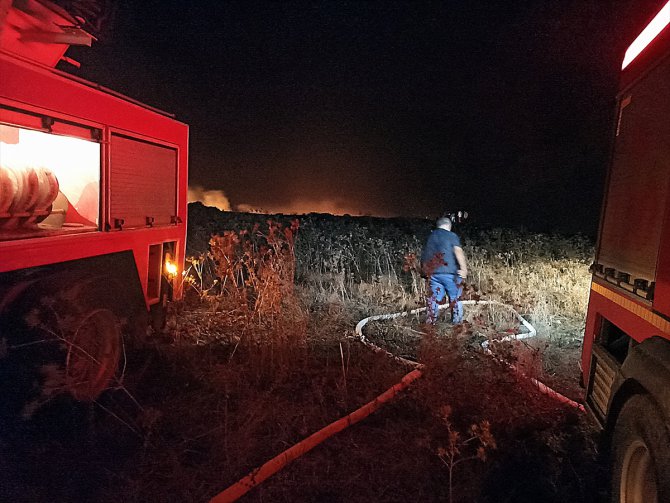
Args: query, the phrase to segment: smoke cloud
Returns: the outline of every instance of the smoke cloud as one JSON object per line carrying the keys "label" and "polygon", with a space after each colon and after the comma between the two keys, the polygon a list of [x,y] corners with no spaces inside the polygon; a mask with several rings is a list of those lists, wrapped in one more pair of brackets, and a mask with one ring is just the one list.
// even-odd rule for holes
{"label": "smoke cloud", "polygon": [[207,190],[200,186],[189,186],[188,193],[188,202],[200,202],[206,206],[211,206],[223,211],[230,211],[231,207],[229,199],[222,190]]}

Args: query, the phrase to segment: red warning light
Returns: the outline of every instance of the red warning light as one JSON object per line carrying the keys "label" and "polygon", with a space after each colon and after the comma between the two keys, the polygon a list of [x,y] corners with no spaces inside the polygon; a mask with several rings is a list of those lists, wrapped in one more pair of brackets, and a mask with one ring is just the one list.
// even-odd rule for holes
{"label": "red warning light", "polygon": [[658,35],[670,22],[670,1],[665,5],[628,48],[625,55],[622,65],[622,70],[626,68]]}

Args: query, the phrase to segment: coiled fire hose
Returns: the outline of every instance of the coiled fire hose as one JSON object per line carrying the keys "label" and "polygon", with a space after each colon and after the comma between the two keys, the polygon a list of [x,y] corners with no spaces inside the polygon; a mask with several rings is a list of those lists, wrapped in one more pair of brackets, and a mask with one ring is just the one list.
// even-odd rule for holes
{"label": "coiled fire hose", "polygon": [[[370,342],[363,333],[363,327],[370,321],[386,320],[413,315],[426,311],[426,306],[408,311],[367,317],[357,324],[355,330],[356,337],[373,351],[383,353],[397,361],[413,369],[396,384],[374,399],[348,415],[337,420],[281,453],[254,470],[245,477],[211,499],[209,503],[227,503],[235,501],[259,484],[282,469],[291,462],[308,452],[330,437],[369,416],[416,380],[422,376],[424,366],[412,360],[395,355]],[[508,309],[528,331],[524,333],[512,334],[498,340],[499,342],[528,339],[537,336],[536,329],[514,309],[508,305],[494,300],[463,300],[462,305],[497,305]],[[583,412],[584,406],[572,400],[533,378],[529,378],[536,388],[542,393]],[[488,341],[484,341],[481,346],[487,354],[493,356]],[[507,364],[514,370],[525,377],[527,377],[512,365]],[[438,305],[439,309],[447,308],[450,304]]]}
{"label": "coiled fire hose", "polygon": [[[495,342],[506,342],[514,340],[520,340],[532,338],[537,335],[536,329],[511,306],[498,301],[490,300],[465,300],[460,302],[464,305],[494,305],[502,307],[506,309],[514,315],[517,319],[528,331],[524,333],[512,334],[498,340]],[[356,334],[361,341],[376,351],[383,350],[370,342],[365,338],[362,329],[369,321],[387,320],[417,314],[426,311],[426,306],[408,311],[382,315],[377,315],[366,318],[360,321],[356,327]],[[547,386],[543,383],[534,378],[527,376],[521,372],[513,365],[508,366],[523,376],[529,379],[534,386],[542,393],[547,395],[565,404],[584,412],[584,406]],[[393,355],[390,355],[395,359],[407,364],[420,365],[416,362]],[[489,348],[489,341],[484,341],[481,346],[487,354],[493,355]],[[450,304],[439,305],[438,309],[448,308]]]}

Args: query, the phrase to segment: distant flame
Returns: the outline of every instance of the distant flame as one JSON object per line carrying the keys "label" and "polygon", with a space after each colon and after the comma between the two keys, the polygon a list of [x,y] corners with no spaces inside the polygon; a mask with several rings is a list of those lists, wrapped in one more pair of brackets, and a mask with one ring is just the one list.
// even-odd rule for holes
{"label": "distant flame", "polygon": [[324,213],[336,215],[341,215],[348,214],[354,216],[359,216],[364,213],[360,210],[355,208],[345,201],[327,198],[321,199],[296,199],[288,203],[271,203],[267,204],[267,208],[261,208],[255,207],[249,204],[239,204],[235,206],[236,211],[255,213],[271,213],[294,214]]}

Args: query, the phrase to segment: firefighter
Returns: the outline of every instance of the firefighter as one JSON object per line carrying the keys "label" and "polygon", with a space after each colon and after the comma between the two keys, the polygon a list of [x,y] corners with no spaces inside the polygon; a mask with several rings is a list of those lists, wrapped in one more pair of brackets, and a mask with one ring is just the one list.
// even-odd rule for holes
{"label": "firefighter", "polygon": [[446,294],[450,302],[452,324],[461,323],[463,318],[463,310],[460,298],[462,292],[461,281],[467,277],[467,265],[465,255],[462,249],[459,237],[452,230],[452,221],[448,216],[437,219],[436,226],[428,238],[421,255],[421,264],[422,272],[429,280],[430,295],[427,300],[428,323],[434,324],[437,318],[438,310],[438,303],[443,303]]}

